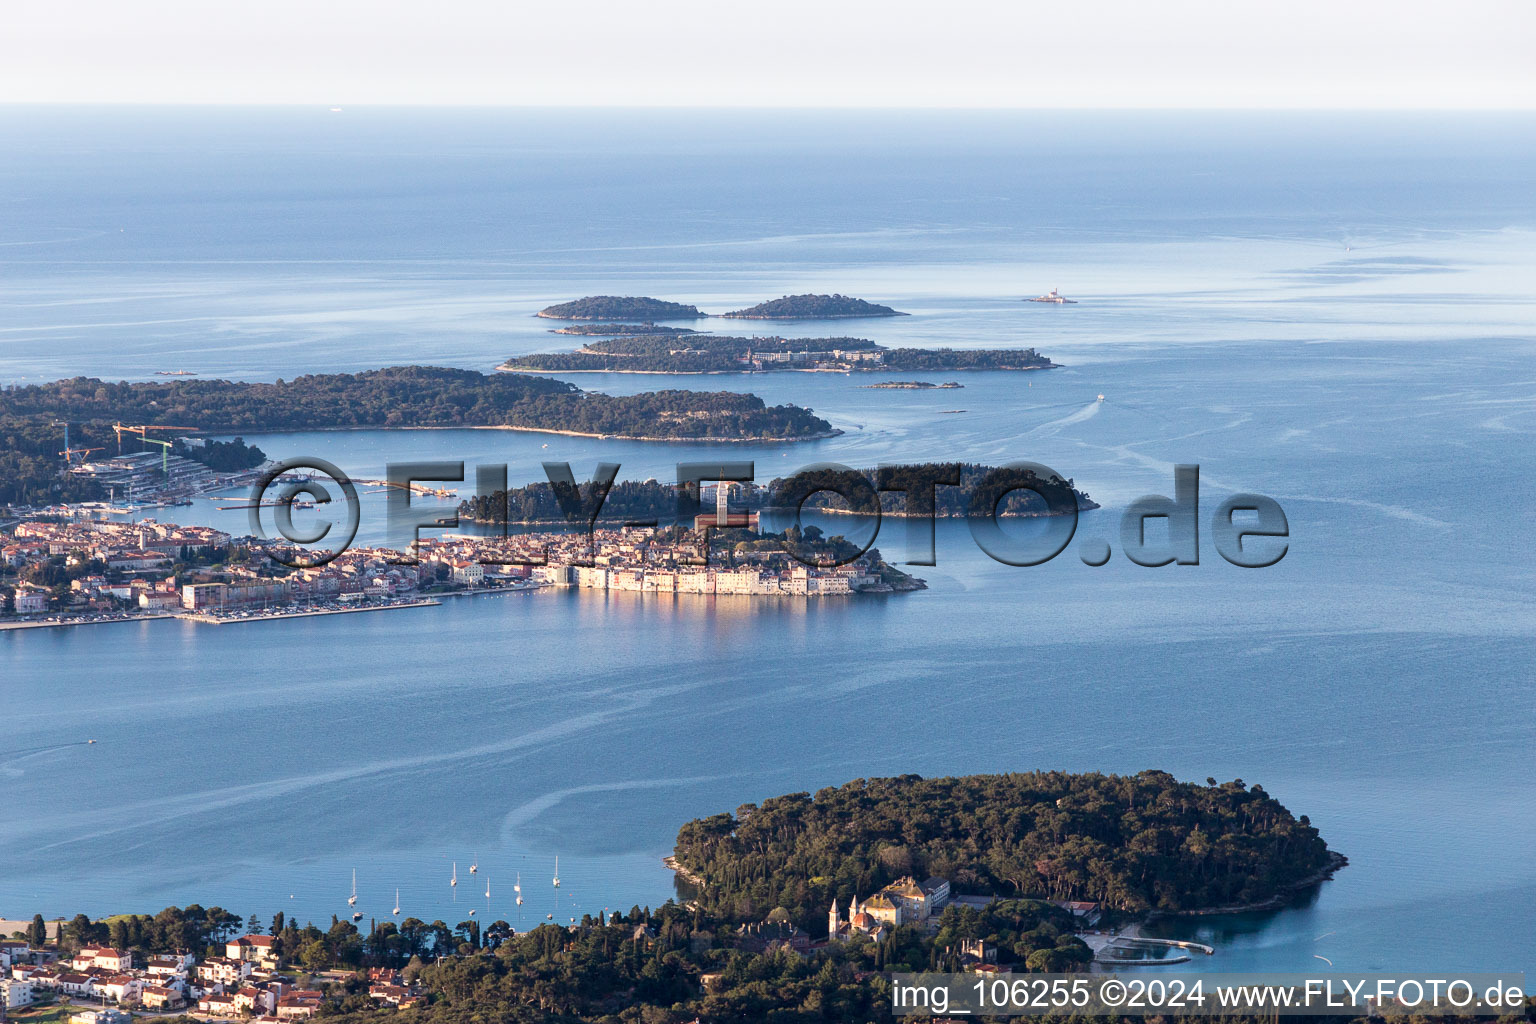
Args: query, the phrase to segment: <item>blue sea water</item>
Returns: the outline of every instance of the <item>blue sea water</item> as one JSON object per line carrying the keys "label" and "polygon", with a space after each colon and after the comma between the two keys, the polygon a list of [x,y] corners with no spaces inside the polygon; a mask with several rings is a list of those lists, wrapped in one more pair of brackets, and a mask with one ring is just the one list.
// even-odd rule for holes
{"label": "blue sea water", "polygon": [[[457,922],[471,909],[516,921],[510,886],[520,871],[529,897],[522,922],[666,900],[673,888],[661,861],[680,822],[766,796],[874,775],[1052,768],[1245,778],[1311,818],[1351,865],[1286,911],[1164,923],[1219,947],[1190,969],[1308,969],[1319,953],[1346,970],[1536,969],[1536,802],[1531,444],[1535,423],[1536,120],[1437,116],[577,113],[11,110],[0,114],[0,384],[85,375],[142,380],[168,368],[256,380],[416,361],[488,369],[508,355],[566,343],[530,314],[549,302],[591,293],[650,294],[724,310],[790,292],[841,290],[914,314],[836,327],[887,344],[1039,348],[1064,367],[1034,374],[965,373],[959,392],[873,391],[865,378],[818,374],[691,378],[576,374],[580,386],[623,393],[673,385],[744,390],[813,407],[846,433],[801,445],[647,444],[492,431],[288,432],[258,439],[271,456],[318,455],[361,477],[419,458],[508,463],[513,481],[538,479],[540,461],[621,462],[623,476],[668,478],[679,459],[751,457],[763,480],[814,462],[1034,459],[1071,476],[1105,508],[1083,514],[1078,536],[1118,548],[1108,566],[1088,568],[1073,547],[1047,566],[1017,569],[988,559],[959,524],[942,524],[926,593],[810,604],[572,592],[461,599],[428,609],[221,627],[169,622],[0,633],[0,916],[147,911],[196,900],[262,916],[342,914],[355,867],[366,913],[387,916],[397,887],[406,913]],[[1291,522],[1290,552],[1272,569],[1240,571],[1217,558],[1206,531],[1201,565],[1142,569],[1119,554],[1119,512],[1137,496],[1169,492],[1175,463],[1200,464],[1205,509],[1236,490],[1277,498]],[[203,504],[164,516],[243,530],[244,515]],[[378,498],[365,496],[362,538],[386,539]],[[1082,302],[1065,308],[1019,302],[1054,285]],[[905,552],[900,524],[877,538],[888,556]],[[548,880],[558,853],[563,884],[558,907]]]}

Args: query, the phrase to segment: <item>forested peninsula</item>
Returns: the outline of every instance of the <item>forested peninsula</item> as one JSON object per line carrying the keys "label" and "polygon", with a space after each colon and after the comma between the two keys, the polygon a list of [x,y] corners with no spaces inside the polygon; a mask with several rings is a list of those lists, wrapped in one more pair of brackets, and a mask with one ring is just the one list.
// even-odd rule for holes
{"label": "forested peninsula", "polygon": [[795,405],[770,406],[751,394],[667,390],[624,396],[589,393],[560,380],[438,367],[403,366],[348,374],[307,375],[268,383],[185,378],[141,383],[110,382],[84,376],[40,385],[15,386],[0,391],[0,424],[57,420],[99,424],[126,423],[176,425],[213,433],[254,433],[283,430],[381,428],[496,427],[607,437],[666,440],[796,440],[834,435],[832,425]]}
{"label": "forested peninsula", "polygon": [[687,374],[768,372],[793,370],[845,372],[881,371],[1034,370],[1051,368],[1056,365],[1033,349],[955,349],[887,348],[867,339],[848,337],[801,338],[724,336],[701,334],[638,334],[607,337],[589,342],[574,351],[512,356],[497,368],[502,371],[531,373],[616,372]]}

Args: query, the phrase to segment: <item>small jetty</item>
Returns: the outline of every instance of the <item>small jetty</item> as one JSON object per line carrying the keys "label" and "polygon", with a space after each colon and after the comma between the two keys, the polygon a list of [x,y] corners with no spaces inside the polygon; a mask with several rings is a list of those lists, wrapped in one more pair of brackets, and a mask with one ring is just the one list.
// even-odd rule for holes
{"label": "small jetty", "polygon": [[1080,933],[1079,937],[1094,951],[1094,962],[1126,966],[1161,966],[1188,962],[1193,959],[1189,953],[1159,956],[1148,955],[1155,950],[1186,950],[1212,956],[1216,952],[1212,946],[1194,941],[1143,937],[1134,925],[1130,930],[1119,932],[1094,932]]}

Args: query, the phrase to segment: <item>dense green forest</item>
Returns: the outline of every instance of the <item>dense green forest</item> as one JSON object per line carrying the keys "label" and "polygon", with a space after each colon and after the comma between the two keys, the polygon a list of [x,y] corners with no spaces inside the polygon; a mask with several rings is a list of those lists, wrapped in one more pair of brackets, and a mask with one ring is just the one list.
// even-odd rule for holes
{"label": "dense green forest", "polygon": [[960,892],[1095,901],[1117,911],[1177,911],[1263,901],[1317,874],[1331,863],[1328,848],[1304,815],[1299,820],[1258,786],[1208,780],[1206,786],[1180,782],[1164,772],[1147,771],[1134,776],[1045,772],[925,779],[915,775],[861,780],[817,792],[790,794],[685,824],[675,844],[678,863],[704,882],[695,898],[704,909],[737,920],[782,907],[802,928],[822,930],[830,901],[868,895],[901,875],[942,875]]}
{"label": "dense green forest", "polygon": [[[1017,370],[1050,368],[1053,364],[1033,349],[975,350],[898,348],[889,350],[867,339],[847,337],[808,338],[744,337],[692,334],[687,336],[640,334],[594,340],[571,352],[540,353],[510,357],[499,368],[506,370],[550,372],[599,372],[708,373],[789,370],[806,367],[808,360],[778,361],[762,357],[781,353],[806,354],[815,365],[865,371],[889,370]],[[879,354],[878,361],[835,356],[834,352]]]}
{"label": "dense green forest", "polygon": [[239,436],[228,442],[207,440],[200,444],[194,445],[178,440],[172,450],[173,454],[201,463],[220,473],[234,473],[254,468],[266,461],[265,453],[259,448],[248,444]]}
{"label": "dense green forest", "polygon": [[[1071,916],[1046,903],[1006,900],[983,909],[949,908],[934,935],[911,926],[897,928],[879,945],[862,936],[848,943],[797,952],[769,944],[793,933],[778,914],[765,921],[739,923],[671,902],[654,910],[639,907],[567,926],[543,923],[523,933],[505,921],[428,922],[413,918],[373,923],[366,932],[333,916],[327,928],[298,924],[276,913],[268,932],[277,938],[276,951],[291,973],[395,966],[430,995],[428,1004],[400,1011],[374,1008],[362,975],[326,987],[332,999],[320,1012],[331,1021],[443,1024],[494,1021],[643,1021],[676,1024],[691,1020],[862,1021],[889,1014],[887,982],[874,972],[956,969],[959,941],[979,938],[995,945],[1000,960],[1031,969],[1069,970],[1083,966],[1091,954],[1072,934]],[[145,957],[178,949],[207,950],[235,935],[263,931],[260,919],[247,921],[219,909],[193,906],[94,922],[80,914],[62,927],[58,947],[64,952],[107,942]]]}
{"label": "dense green forest", "polygon": [[726,392],[661,391],[629,396],[595,395],[554,379],[408,365],[353,374],[308,375],[269,383],[182,379],[144,383],[110,382],[81,377],[40,385],[16,386],[0,391],[0,421],[65,419],[89,423],[124,422],[189,426],[205,432],[256,432],[269,430],[386,427],[504,426],[627,437],[752,439],[820,436],[832,431],[829,423],[794,405],[768,407],[758,396]]}
{"label": "dense green forest", "polygon": [[[935,516],[946,518],[963,517],[972,514],[1017,517],[1047,515],[1054,509],[1089,510],[1100,507],[1084,492],[1076,488],[1074,480],[1057,477],[1040,478],[1031,471],[967,463],[958,465],[960,485],[934,487]],[[835,490],[856,493],[865,485],[872,487],[879,481],[877,471],[821,469],[774,480],[762,502],[764,508],[785,510],[793,506],[795,497],[811,485],[822,487],[804,503],[804,509],[839,509],[856,511]],[[932,476],[936,463],[884,467],[885,483],[892,489],[880,494],[882,514],[907,514],[905,490]],[[988,480],[986,494],[978,496],[984,480]],[[1002,495],[995,505],[988,499]]]}
{"label": "dense green forest", "polygon": [[749,319],[812,319],[901,316],[906,315],[890,307],[843,295],[801,294],[766,301],[745,309],[719,314],[723,317]]}
{"label": "dense green forest", "polygon": [[882,368],[889,370],[938,371],[955,370],[1028,370],[1052,368],[1055,364],[1032,348],[991,350],[942,348],[934,349],[910,348],[893,348],[885,352]]}
{"label": "dense green forest", "polygon": [[701,318],[708,315],[698,310],[696,306],[645,297],[589,296],[568,302],[552,305],[540,311],[537,315],[544,318],[579,320],[664,320]]}
{"label": "dense green forest", "polygon": [[[552,486],[546,481],[465,499],[459,506],[459,516],[479,522],[564,523]],[[680,498],[675,484],[654,480],[617,482],[613,485],[598,517],[599,525],[616,525],[636,521],[671,522],[677,518]],[[730,504],[736,510],[788,509],[793,503],[787,495],[791,481],[800,478],[826,486],[875,485],[876,472],[815,470],[789,478],[775,478],[766,488],[738,489]],[[935,515],[948,518],[967,516],[972,496],[982,479],[997,469],[979,464],[960,464],[960,486],[938,486],[935,490]],[[1027,471],[1007,471],[994,479],[994,491],[997,484],[1025,484],[1041,487],[1059,507],[1068,503],[1066,491],[1071,490],[1081,511],[1100,507],[1085,493],[1075,488],[1073,481],[1052,478],[1043,482]],[[1007,517],[1040,515],[1048,511],[1044,500],[1030,490],[1013,490],[1000,502],[996,514]],[[904,490],[914,478],[925,477],[934,467],[933,463],[889,468],[890,483]],[[834,493],[818,492],[805,503],[806,510],[844,508],[847,504]],[[905,511],[905,495],[898,492],[881,495],[882,512],[896,515]]]}
{"label": "dense green forest", "polygon": [[[54,417],[20,417],[6,413],[4,403],[7,392],[0,389],[0,506],[15,505],[41,506],[66,501],[89,501],[107,497],[98,484],[64,474],[64,426],[53,422]],[[77,449],[98,448],[115,453],[117,440],[110,428],[99,424],[71,424],[70,444]]]}
{"label": "dense green forest", "polygon": [[[97,483],[64,473],[63,425],[50,417],[16,416],[0,412],[0,505],[46,505],[55,503],[99,500],[107,496]],[[218,472],[235,472],[259,466],[266,458],[262,451],[238,438],[228,442],[211,442],[201,447],[175,443],[173,454],[203,463]],[[105,422],[75,422],[71,424],[70,444],[78,450],[102,449],[88,454],[95,459],[117,453],[118,439]],[[136,437],[125,440],[123,451],[138,451],[143,447]],[[0,392],[0,408],[5,408],[6,392]]]}
{"label": "dense green forest", "polygon": [[[459,504],[459,516],[481,523],[565,523],[553,486],[546,481],[484,495],[475,495]],[[615,526],[626,522],[655,521],[666,523],[677,518],[678,496],[675,484],[664,484],[654,480],[643,481],[615,481],[606,498],[597,521],[599,526]],[[745,504],[733,502],[733,508],[746,508]]]}

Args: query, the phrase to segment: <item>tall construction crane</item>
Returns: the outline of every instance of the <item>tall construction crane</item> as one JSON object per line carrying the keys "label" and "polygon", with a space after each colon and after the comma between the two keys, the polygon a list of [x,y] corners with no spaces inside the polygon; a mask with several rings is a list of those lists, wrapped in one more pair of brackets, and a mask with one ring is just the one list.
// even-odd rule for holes
{"label": "tall construction crane", "polygon": [[124,433],[136,434],[146,441],[155,441],[147,435],[151,431],[183,431],[192,432],[198,429],[194,427],[154,425],[124,425],[119,422],[113,424],[113,429],[117,437],[119,453],[121,454],[122,437]]}
{"label": "tall construction crane", "polygon": [[169,477],[168,462],[168,458],[169,452],[173,446],[173,442],[143,436],[142,440],[146,443],[156,444],[162,446],[162,471],[164,476]]}
{"label": "tall construction crane", "polygon": [[71,464],[71,460],[73,456],[78,455],[82,456],[82,464],[85,461],[83,457],[91,452],[102,451],[106,449],[99,447],[89,447],[85,448],[73,447],[67,447],[58,453],[66,458],[66,465]]}
{"label": "tall construction crane", "polygon": [[58,453],[65,458],[66,466],[70,465],[72,457],[77,454],[83,456],[95,451],[102,451],[106,449],[97,447],[82,447],[78,448],[71,445],[70,440],[70,425],[68,421],[53,421],[52,425],[62,425],[64,429],[65,448]]}
{"label": "tall construction crane", "polygon": [[199,428],[180,426],[158,425],[125,425],[118,422],[113,424],[113,429],[117,437],[120,454],[123,433],[137,434],[145,444],[152,443],[162,446],[162,471],[165,476],[169,477],[168,462],[169,452],[174,442],[149,437],[149,431],[195,431]]}

